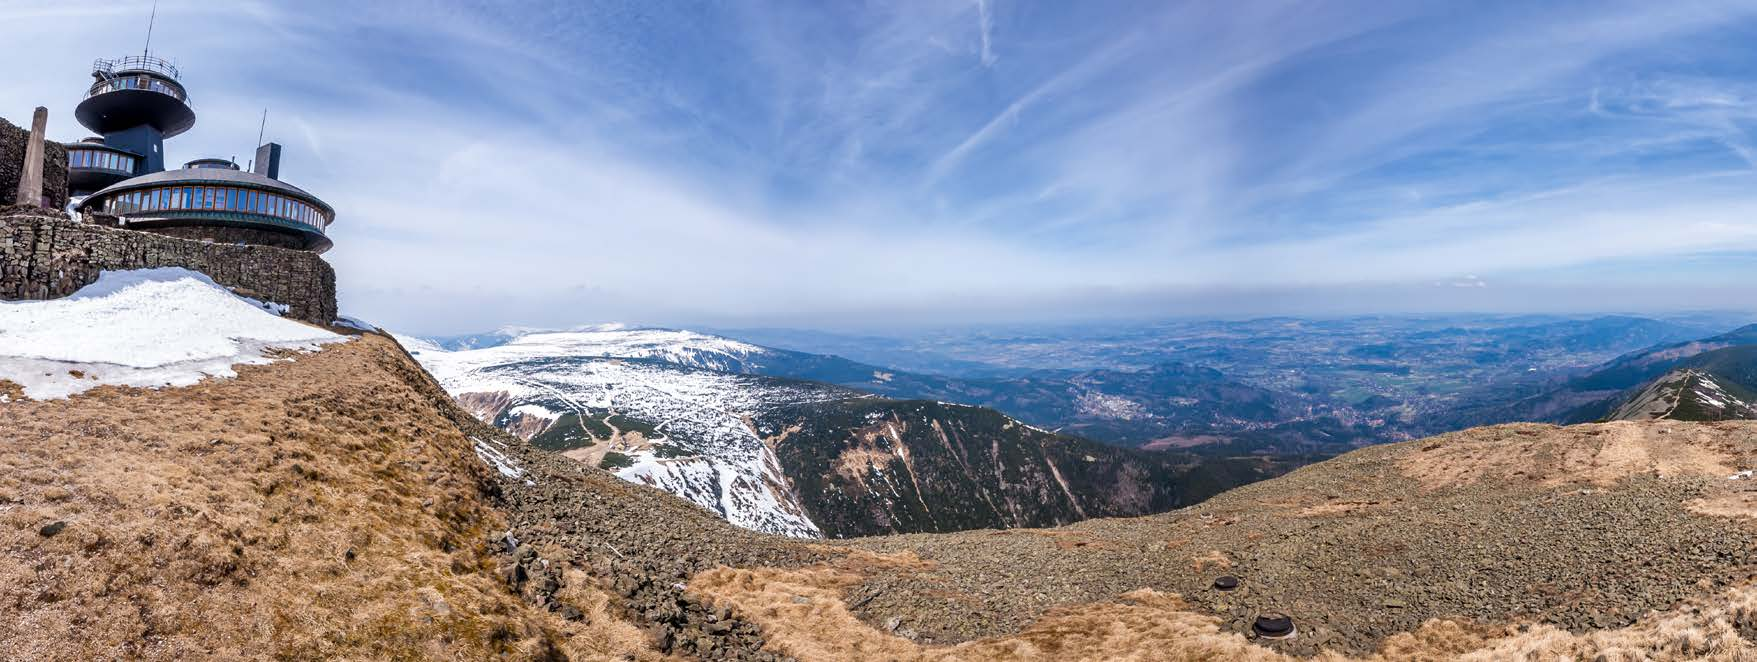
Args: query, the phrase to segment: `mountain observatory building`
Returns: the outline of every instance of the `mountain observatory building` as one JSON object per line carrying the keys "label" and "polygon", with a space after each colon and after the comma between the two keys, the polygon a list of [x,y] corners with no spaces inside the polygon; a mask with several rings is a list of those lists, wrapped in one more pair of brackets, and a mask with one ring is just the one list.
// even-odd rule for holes
{"label": "mountain observatory building", "polygon": [[316,196],[280,180],[281,145],[271,142],[258,146],[250,170],[241,169],[232,159],[196,158],[171,171],[165,167],[164,141],[192,129],[196,116],[178,69],[159,57],[146,55],[95,61],[91,74],[94,80],[75,110],[76,121],[99,136],[68,145],[68,187],[74,197],[84,196],[73,208],[89,218],[98,214],[114,217],[121,228],[218,243],[263,245],[322,253],[333,245],[326,232],[335,217],[334,209]]}

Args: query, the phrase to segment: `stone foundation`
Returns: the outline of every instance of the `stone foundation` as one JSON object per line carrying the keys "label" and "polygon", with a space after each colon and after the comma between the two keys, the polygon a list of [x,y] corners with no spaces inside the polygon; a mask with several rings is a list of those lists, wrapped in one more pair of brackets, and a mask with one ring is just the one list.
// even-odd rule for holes
{"label": "stone foundation", "polygon": [[137,231],[190,240],[226,244],[252,244],[299,250],[304,248],[304,240],[297,236],[284,233],[248,228],[213,226],[180,226],[159,228],[130,228]]}
{"label": "stone foundation", "polygon": [[[0,207],[16,204],[41,204],[45,201],[14,200],[23,170],[23,163],[30,131],[27,127],[18,127],[0,118]],[[68,160],[66,146],[52,141],[44,141],[43,192],[48,208],[57,210],[64,209],[68,202]]]}
{"label": "stone foundation", "polygon": [[182,266],[202,273],[239,294],[290,306],[288,316],[328,326],[337,316],[334,269],[314,253],[266,246],[210,243],[76,222],[50,212],[24,207],[0,208],[0,300],[39,300],[63,297],[96,280],[100,271]]}

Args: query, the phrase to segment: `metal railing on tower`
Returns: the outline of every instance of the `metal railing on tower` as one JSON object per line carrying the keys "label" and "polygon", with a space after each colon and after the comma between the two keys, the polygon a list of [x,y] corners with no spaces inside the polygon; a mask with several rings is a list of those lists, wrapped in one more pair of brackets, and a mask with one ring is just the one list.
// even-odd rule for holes
{"label": "metal railing on tower", "polygon": [[173,80],[180,80],[180,74],[177,68],[165,59],[144,55],[142,56],[130,56],[112,59],[97,59],[93,66],[93,76],[102,80],[114,78],[128,72],[146,72],[165,76]]}

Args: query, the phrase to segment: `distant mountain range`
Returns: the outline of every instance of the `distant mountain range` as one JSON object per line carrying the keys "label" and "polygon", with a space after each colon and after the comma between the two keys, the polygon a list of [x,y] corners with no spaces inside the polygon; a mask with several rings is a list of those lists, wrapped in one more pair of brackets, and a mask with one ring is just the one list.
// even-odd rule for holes
{"label": "distant mountain range", "polygon": [[861,375],[872,381],[899,374],[832,357],[781,351],[688,331],[602,327],[568,332],[480,334],[468,340],[399,339],[459,402],[482,419],[527,438],[535,445],[614,471],[626,480],[653,485],[689,499],[746,528],[805,537],[1057,525],[1091,517],[1147,514],[1190,504],[1228,488],[1284,472],[1295,463],[1268,459],[1198,458],[1190,454],[1136,451],[1042,430],[989,409],[920,399],[891,399],[833,384],[764,374],[770,372],[818,376]]}
{"label": "distant mountain range", "polygon": [[1176,448],[1228,440],[1232,434],[1320,418],[1331,413],[1304,398],[1242,383],[1215,370],[1176,362],[1163,363],[1138,370],[1039,370],[1015,377],[965,378],[909,372],[826,355],[771,348],[691,331],[604,326],[583,328],[569,332],[533,334],[519,329],[424,341],[437,349],[462,350],[498,347],[504,352],[509,341],[539,337],[548,356],[579,356],[658,359],[679,366],[834,384],[892,398],[936,400],[995,408],[1028,424],[1124,446]]}

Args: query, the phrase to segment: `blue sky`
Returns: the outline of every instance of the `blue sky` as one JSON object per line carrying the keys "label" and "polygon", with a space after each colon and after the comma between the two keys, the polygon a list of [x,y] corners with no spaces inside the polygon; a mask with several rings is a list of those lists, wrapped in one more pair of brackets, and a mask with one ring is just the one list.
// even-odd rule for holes
{"label": "blue sky", "polygon": [[[1752,308],[1757,272],[1757,78],[1757,4],[1746,2],[953,2],[282,2],[162,0],[153,51],[181,64],[200,116],[195,130],[167,144],[173,159],[248,154],[262,107],[270,108],[269,137],[286,145],[283,176],[337,206],[333,252],[345,311],[396,328],[433,334],[515,324],[558,325],[617,320],[670,324],[860,326],[1071,318],[1429,311],[1653,311],[1690,308]],[[36,104],[51,106],[54,138],[82,137],[70,116],[93,59],[139,52],[150,2],[3,0],[8,83],[0,88],[0,115],[19,123]]]}

